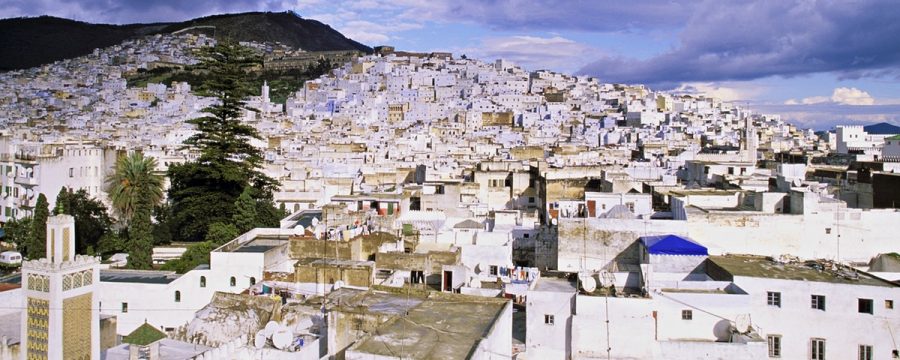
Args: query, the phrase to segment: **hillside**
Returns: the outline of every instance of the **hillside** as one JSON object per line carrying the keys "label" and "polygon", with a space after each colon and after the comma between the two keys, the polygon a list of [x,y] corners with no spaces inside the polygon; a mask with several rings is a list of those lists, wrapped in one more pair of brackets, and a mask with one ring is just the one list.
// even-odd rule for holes
{"label": "hillside", "polygon": [[315,20],[303,19],[290,12],[276,13],[252,12],[248,13],[216,15],[175,23],[133,24],[123,25],[94,24],[47,16],[27,18],[0,19],[0,71],[4,71],[27,68],[88,54],[96,48],[111,46],[131,38],[160,33],[169,33],[194,26],[215,26],[214,36],[220,39],[231,39],[240,41],[275,42],[312,51],[333,50],[358,50],[371,53],[371,48],[347,38],[327,25]]}

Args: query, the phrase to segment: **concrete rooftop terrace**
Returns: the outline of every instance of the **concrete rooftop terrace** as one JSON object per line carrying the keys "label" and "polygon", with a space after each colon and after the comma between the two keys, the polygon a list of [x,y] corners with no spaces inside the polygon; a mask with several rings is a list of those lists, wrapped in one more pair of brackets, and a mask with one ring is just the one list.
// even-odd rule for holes
{"label": "concrete rooftop terrace", "polygon": [[376,332],[362,339],[348,350],[353,352],[408,359],[468,359],[482,339],[487,336],[508,302],[504,300],[463,296],[439,296],[435,298],[429,298],[410,310],[407,316],[396,316],[379,327]]}
{"label": "concrete rooftop terrace", "polygon": [[106,270],[101,270],[100,275],[101,282],[118,282],[133,283],[156,284],[168,284],[181,276],[173,271],[136,270],[116,269],[110,269]]}
{"label": "concrete rooftop terrace", "polygon": [[802,262],[790,262],[784,263],[776,261],[768,257],[748,255],[727,255],[723,256],[711,256],[707,259],[730,275],[728,279],[721,279],[722,275],[714,268],[708,268],[708,272],[711,277],[721,280],[733,281],[733,277],[737,276],[802,281],[806,281],[869,286],[894,287],[899,286],[890,282],[873,276],[867,273],[844,267],[837,271],[831,270],[829,266],[821,266],[820,263],[810,261]]}
{"label": "concrete rooftop terrace", "polygon": [[538,278],[532,291],[547,292],[552,292],[573,293],[578,290],[574,281],[564,278],[551,277],[550,276]]}

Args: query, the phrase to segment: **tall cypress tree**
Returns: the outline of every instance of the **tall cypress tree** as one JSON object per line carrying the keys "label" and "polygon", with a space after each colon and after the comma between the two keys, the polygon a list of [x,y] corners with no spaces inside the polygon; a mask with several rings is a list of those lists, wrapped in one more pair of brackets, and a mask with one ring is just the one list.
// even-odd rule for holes
{"label": "tall cypress tree", "polygon": [[31,259],[39,259],[46,256],[46,226],[50,213],[48,200],[44,194],[40,193],[36,202],[32,223],[31,240],[27,248],[27,256]]}
{"label": "tall cypress tree", "polygon": [[257,215],[256,202],[251,195],[252,187],[247,186],[235,202],[235,210],[232,221],[234,225],[240,233],[246,232],[258,226]]}
{"label": "tall cypress tree", "polygon": [[152,268],[152,258],[153,238],[151,224],[151,206],[148,199],[144,198],[139,199],[136,205],[128,228],[129,240],[129,248],[128,267],[134,269],[148,269]]}
{"label": "tall cypress tree", "polygon": [[263,161],[261,151],[250,144],[251,139],[261,139],[254,127],[241,122],[242,111],[248,110],[242,101],[253,92],[246,72],[261,64],[261,58],[251,49],[230,42],[222,42],[213,47],[203,48],[198,54],[201,61],[199,68],[207,72],[207,79],[199,89],[200,95],[215,97],[219,101],[203,111],[208,115],[188,121],[199,131],[185,141],[186,145],[196,148],[201,154],[197,161],[171,166],[168,171],[171,182],[169,193],[172,213],[171,222],[175,238],[185,241],[203,241],[211,223],[226,223],[232,221],[235,209],[235,202],[248,186],[253,187],[257,196],[270,197],[279,183],[259,171]]}

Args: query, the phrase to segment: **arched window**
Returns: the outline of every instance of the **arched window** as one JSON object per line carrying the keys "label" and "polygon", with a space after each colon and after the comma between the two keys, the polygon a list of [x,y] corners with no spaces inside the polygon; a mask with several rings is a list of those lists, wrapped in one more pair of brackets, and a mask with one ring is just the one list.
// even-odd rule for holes
{"label": "arched window", "polygon": [[251,277],[250,280],[250,285],[252,286],[256,284],[256,280],[255,277]]}
{"label": "arched window", "polygon": [[200,286],[201,288],[205,288],[206,286],[206,278],[205,276],[201,276],[200,279]]}
{"label": "arched window", "polygon": [[180,291],[175,291],[175,302],[180,302],[181,300],[181,295]]}
{"label": "arched window", "polygon": [[231,277],[230,280],[230,286],[232,287],[236,286],[236,279],[235,277]]}

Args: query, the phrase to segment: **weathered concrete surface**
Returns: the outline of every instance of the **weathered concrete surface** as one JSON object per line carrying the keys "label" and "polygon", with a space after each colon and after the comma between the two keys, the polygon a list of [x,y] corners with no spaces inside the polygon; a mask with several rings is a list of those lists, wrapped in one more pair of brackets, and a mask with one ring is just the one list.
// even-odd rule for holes
{"label": "weathered concrete surface", "polygon": [[671,221],[628,219],[608,219],[584,218],[566,219],[559,219],[558,232],[558,248],[557,253],[558,269],[565,271],[596,270],[606,269],[611,271],[622,270],[638,263],[638,249],[634,244],[641,236],[669,234],[687,235],[687,223],[682,221]]}

